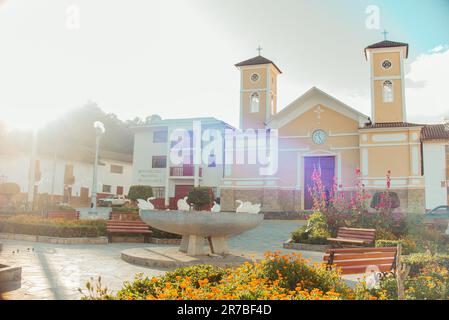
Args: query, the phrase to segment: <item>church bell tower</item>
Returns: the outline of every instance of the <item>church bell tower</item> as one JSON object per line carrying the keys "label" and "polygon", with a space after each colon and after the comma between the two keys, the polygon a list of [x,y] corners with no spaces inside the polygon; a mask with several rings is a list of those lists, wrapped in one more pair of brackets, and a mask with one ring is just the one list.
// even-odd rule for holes
{"label": "church bell tower", "polygon": [[254,58],[241,62],[235,65],[240,70],[241,76],[240,107],[240,129],[265,129],[272,116],[277,113],[277,76],[282,72],[271,60],[267,59],[260,55],[261,48],[259,46],[259,55]]}
{"label": "church bell tower", "polygon": [[[365,54],[367,59],[370,64],[371,85],[372,119],[373,123],[381,123],[406,122],[405,82],[404,79],[404,59],[408,58],[409,44],[385,40],[369,46],[365,50]],[[385,39],[387,33],[385,32]]]}

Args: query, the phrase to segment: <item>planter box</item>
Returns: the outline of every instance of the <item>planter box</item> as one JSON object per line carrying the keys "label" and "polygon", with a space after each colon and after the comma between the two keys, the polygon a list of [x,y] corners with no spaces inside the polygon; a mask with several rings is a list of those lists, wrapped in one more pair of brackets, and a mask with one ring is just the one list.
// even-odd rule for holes
{"label": "planter box", "polygon": [[0,265],[0,293],[19,289],[21,285],[21,280],[22,268],[20,267],[12,267],[4,265]]}
{"label": "planter box", "polygon": [[283,244],[284,249],[296,250],[305,251],[324,252],[331,246],[327,245],[323,245],[307,244],[297,243],[287,242]]}

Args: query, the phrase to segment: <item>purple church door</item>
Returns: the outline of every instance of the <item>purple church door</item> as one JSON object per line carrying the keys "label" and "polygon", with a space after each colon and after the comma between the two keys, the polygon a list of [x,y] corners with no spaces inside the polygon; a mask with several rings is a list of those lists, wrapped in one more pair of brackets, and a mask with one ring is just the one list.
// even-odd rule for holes
{"label": "purple church door", "polygon": [[305,192],[304,200],[305,198],[304,209],[307,210],[311,210],[313,207],[313,199],[309,191],[309,188],[313,188],[314,184],[312,177],[314,170],[318,170],[321,174],[321,179],[325,189],[331,191],[333,186],[335,173],[335,157],[306,157],[304,165],[305,175],[305,185],[304,194]]}

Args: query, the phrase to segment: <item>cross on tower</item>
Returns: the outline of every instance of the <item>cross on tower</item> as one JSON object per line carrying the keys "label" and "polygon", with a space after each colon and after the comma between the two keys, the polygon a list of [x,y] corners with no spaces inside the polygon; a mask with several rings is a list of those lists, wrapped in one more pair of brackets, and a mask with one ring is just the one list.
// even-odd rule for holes
{"label": "cross on tower", "polygon": [[261,50],[262,52],[263,48],[261,48],[260,44],[256,50],[257,50],[260,57],[261,54]]}
{"label": "cross on tower", "polygon": [[387,39],[387,35],[390,33],[385,30],[381,33],[385,36],[384,37],[385,42]]}

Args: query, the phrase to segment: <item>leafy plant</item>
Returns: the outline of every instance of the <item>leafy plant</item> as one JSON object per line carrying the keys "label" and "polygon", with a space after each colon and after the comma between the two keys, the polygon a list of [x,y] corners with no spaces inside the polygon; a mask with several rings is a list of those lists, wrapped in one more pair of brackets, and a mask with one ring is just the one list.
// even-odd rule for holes
{"label": "leafy plant", "polygon": [[317,212],[311,215],[308,221],[308,225],[302,227],[295,231],[291,234],[292,240],[297,243],[314,244],[318,244],[322,245],[327,244],[327,238],[331,237],[331,233],[328,226],[326,218],[323,213]]}
{"label": "leafy plant", "polygon": [[151,186],[139,185],[135,185],[130,187],[128,194],[128,199],[135,201],[139,199],[147,200],[148,198],[153,197],[153,191]]}
{"label": "leafy plant", "polygon": [[[221,269],[207,265],[181,268],[159,277],[151,278],[138,274],[133,282],[126,282],[121,290],[114,297],[107,293],[100,297],[96,294],[96,289],[88,291],[95,293],[85,295],[83,299],[93,299],[148,300],[154,299],[161,300],[292,300],[338,300],[351,298],[350,290],[340,278],[338,271],[327,271],[324,265],[312,265],[306,260],[295,254],[282,256],[278,253],[268,254],[262,262],[245,263],[237,268]],[[90,283],[89,288],[96,287]]]}
{"label": "leafy plant", "polygon": [[203,206],[212,204],[213,198],[210,188],[204,187],[196,187],[189,193],[187,201],[192,204],[193,204],[194,208],[194,209],[198,211],[202,209]]}

